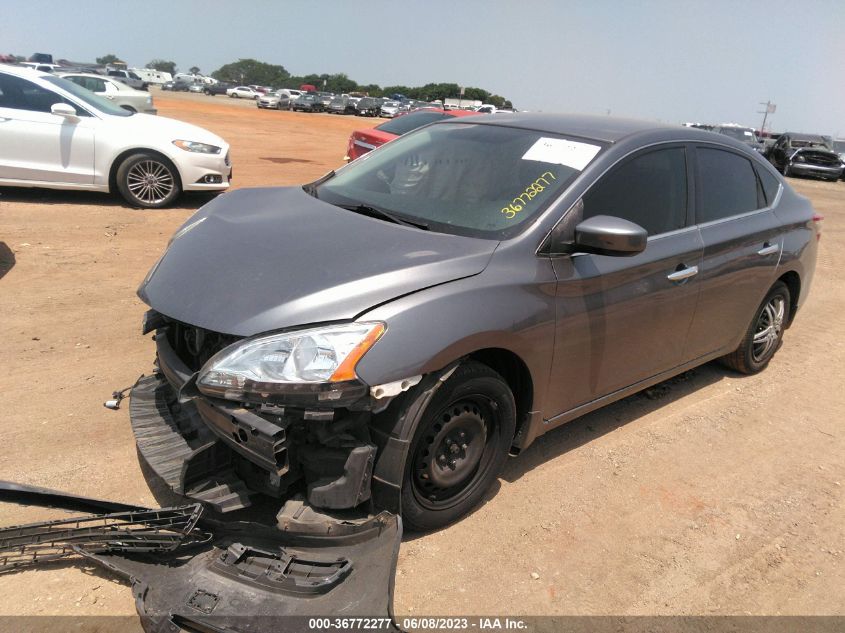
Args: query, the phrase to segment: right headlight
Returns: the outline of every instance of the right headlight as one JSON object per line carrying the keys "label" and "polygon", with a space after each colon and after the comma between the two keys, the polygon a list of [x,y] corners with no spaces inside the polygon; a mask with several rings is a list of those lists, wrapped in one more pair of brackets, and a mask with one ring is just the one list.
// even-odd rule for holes
{"label": "right headlight", "polygon": [[355,372],[355,366],[386,330],[382,322],[340,324],[251,338],[227,347],[209,360],[199,373],[197,380],[197,388],[207,395],[234,400],[261,401],[272,401],[285,394],[323,393],[321,400],[341,399],[342,395],[342,383],[356,382],[362,386]]}

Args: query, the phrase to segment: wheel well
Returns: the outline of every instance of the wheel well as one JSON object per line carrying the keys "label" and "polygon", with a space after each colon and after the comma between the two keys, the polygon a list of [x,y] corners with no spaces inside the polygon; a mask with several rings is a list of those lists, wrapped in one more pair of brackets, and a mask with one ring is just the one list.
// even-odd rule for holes
{"label": "wheel well", "polygon": [[521,358],[512,352],[501,348],[488,348],[471,353],[468,357],[489,367],[501,375],[511,389],[515,401],[517,416],[516,435],[518,435],[532,407],[534,394],[532,377],[528,368]]}
{"label": "wheel well", "polygon": [[175,171],[178,182],[179,188],[182,189],[181,175],[177,166],[164,154],[156,150],[145,148],[132,148],[123,152],[116,157],[111,165],[109,176],[109,189],[111,193],[118,193],[116,178],[117,172],[121,164],[129,157],[135,154],[147,154],[154,155],[165,160],[172,165]]}
{"label": "wheel well", "polygon": [[794,271],[789,271],[780,277],[779,281],[783,282],[788,288],[790,295],[790,312],[787,325],[791,325],[793,319],[797,311],[801,285],[800,278],[798,274]]}
{"label": "wheel well", "polygon": [[121,105],[120,107],[123,109],[136,114],[137,110],[131,106],[127,105]]}

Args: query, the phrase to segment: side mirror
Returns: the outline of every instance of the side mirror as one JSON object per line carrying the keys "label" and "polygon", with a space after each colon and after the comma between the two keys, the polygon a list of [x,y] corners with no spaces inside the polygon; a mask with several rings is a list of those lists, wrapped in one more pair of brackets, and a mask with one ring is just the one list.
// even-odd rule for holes
{"label": "side mirror", "polygon": [[573,252],[579,252],[613,256],[633,256],[645,250],[647,242],[647,231],[642,227],[632,222],[616,217],[599,215],[580,222],[575,228],[575,242]]}
{"label": "side mirror", "polygon": [[76,110],[68,104],[61,102],[51,105],[51,113],[55,115],[62,116],[68,118],[76,118],[77,114]]}

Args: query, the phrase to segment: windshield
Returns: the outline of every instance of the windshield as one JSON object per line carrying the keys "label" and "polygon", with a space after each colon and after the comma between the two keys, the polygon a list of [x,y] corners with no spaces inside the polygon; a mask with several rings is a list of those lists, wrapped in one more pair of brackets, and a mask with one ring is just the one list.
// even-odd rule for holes
{"label": "windshield", "polygon": [[599,142],[569,140],[555,134],[500,126],[459,123],[433,125],[402,137],[350,164],[336,175],[316,188],[316,194],[322,200],[339,206],[354,207],[361,206],[384,210],[404,220],[425,225],[431,230],[492,239],[504,239],[518,233],[564,190],[603,147]]}
{"label": "windshield", "polygon": [[811,138],[793,138],[789,141],[792,148],[817,148],[830,150],[830,148],[823,138],[815,138],[809,137]]}
{"label": "windshield", "polygon": [[733,127],[724,127],[719,130],[721,134],[726,135],[735,139],[748,143],[753,143],[757,141],[753,130],[749,128]]}
{"label": "windshield", "polygon": [[43,80],[56,86],[71,94],[78,99],[99,112],[114,116],[119,116],[123,117],[132,116],[134,113],[124,109],[86,89],[66,79],[53,76],[43,77]]}

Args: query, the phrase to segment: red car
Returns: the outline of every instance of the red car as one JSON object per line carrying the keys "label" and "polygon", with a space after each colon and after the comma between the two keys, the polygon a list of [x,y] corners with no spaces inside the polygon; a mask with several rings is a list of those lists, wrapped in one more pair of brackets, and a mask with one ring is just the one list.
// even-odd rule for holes
{"label": "red car", "polygon": [[414,111],[397,117],[372,128],[353,131],[348,141],[347,154],[343,160],[350,161],[400,136],[430,123],[449,117],[458,117],[474,115],[479,113],[473,111],[427,108]]}

